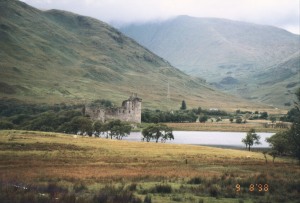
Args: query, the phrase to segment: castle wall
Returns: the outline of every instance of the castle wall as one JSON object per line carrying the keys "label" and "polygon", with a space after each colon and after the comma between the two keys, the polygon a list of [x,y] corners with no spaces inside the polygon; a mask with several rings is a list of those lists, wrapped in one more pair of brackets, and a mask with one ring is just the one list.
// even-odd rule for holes
{"label": "castle wall", "polygon": [[114,108],[102,109],[98,107],[90,107],[86,106],[85,111],[85,115],[89,115],[93,120],[100,120],[104,122],[108,120],[114,120],[118,119],[122,121],[132,122],[137,123],[141,123],[141,102],[143,100],[134,95],[129,98],[129,99],[122,102],[122,107]]}

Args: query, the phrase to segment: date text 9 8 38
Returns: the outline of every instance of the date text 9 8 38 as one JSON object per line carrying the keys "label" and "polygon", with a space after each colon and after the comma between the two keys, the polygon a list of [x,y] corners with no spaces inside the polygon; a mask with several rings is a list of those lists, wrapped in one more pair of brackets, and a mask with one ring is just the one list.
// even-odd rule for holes
{"label": "date text 9 8 38", "polygon": [[[256,191],[261,192],[268,192],[269,190],[269,185],[267,184],[250,184],[249,187],[249,191],[252,192]],[[241,187],[240,184],[236,184],[235,188],[236,190],[236,192],[240,192],[241,191]]]}

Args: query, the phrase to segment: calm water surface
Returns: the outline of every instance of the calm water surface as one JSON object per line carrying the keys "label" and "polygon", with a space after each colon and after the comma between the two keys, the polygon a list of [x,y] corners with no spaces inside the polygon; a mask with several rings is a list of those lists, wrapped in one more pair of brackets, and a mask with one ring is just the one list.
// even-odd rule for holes
{"label": "calm water surface", "polygon": [[[167,143],[187,144],[204,145],[217,145],[226,146],[241,147],[245,147],[245,146],[241,141],[246,135],[248,133],[244,132],[216,132],[196,131],[173,131],[173,132],[175,139],[171,141],[168,140]],[[260,142],[263,144],[259,145],[255,145],[252,147],[269,147],[268,143],[264,140],[269,137],[270,137],[275,133],[262,133],[258,132],[257,134],[261,137]],[[127,137],[122,138],[125,140],[132,141],[141,141],[142,136],[141,132],[133,132]]]}

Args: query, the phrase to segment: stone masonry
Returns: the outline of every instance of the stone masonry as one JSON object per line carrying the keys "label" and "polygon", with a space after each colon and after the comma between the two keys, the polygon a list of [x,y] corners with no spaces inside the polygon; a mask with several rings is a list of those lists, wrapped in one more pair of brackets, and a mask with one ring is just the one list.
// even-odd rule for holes
{"label": "stone masonry", "polygon": [[142,99],[137,97],[137,96],[136,92],[129,97],[129,99],[123,101],[121,107],[118,107],[104,108],[100,106],[94,106],[86,105],[84,110],[84,114],[89,116],[93,120],[100,120],[104,122],[108,120],[114,120],[118,119],[122,121],[124,121],[136,123],[141,123],[141,109]]}

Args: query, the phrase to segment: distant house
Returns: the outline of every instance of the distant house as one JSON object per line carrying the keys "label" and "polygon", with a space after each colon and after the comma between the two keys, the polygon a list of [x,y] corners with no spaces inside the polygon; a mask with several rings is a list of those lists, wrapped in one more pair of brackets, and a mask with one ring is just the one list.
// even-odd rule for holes
{"label": "distant house", "polygon": [[108,120],[113,120],[118,119],[122,121],[126,121],[136,123],[141,123],[141,115],[142,99],[137,97],[137,96],[136,92],[129,97],[129,99],[123,101],[121,107],[116,107],[104,108],[100,106],[88,105],[87,104],[84,108],[84,114],[89,116],[93,120],[99,120],[103,122],[107,121]]}

